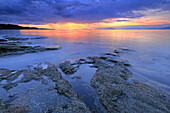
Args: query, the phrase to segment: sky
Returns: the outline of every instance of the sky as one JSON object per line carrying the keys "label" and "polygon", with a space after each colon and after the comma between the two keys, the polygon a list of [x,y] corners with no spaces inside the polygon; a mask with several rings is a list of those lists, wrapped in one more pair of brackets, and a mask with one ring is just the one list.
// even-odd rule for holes
{"label": "sky", "polygon": [[170,27],[170,0],[0,0],[0,23],[11,24],[18,24],[22,26],[35,27],[41,28],[60,29],[100,29],[135,28],[159,28]]}

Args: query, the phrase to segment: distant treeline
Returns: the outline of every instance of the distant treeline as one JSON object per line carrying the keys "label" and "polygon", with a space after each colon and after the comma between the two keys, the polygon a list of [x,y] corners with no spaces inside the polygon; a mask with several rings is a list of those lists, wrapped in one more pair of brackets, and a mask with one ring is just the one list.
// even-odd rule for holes
{"label": "distant treeline", "polygon": [[37,29],[39,28],[31,27],[23,27],[18,25],[8,24],[0,24],[0,30],[7,29]]}

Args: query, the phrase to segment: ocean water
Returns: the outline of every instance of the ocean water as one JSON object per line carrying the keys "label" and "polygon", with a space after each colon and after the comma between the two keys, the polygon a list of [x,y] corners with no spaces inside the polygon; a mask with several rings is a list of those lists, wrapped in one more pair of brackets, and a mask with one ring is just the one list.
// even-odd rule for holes
{"label": "ocean water", "polygon": [[145,83],[164,90],[170,92],[170,30],[19,30],[0,30],[0,38],[4,36],[14,36],[26,38],[32,38],[40,36],[50,37],[46,39],[32,40],[31,39],[32,45],[42,45],[48,47],[56,47],[61,46],[61,50],[51,51],[46,51],[42,52],[25,54],[16,56],[8,56],[0,58],[0,68],[15,69],[25,69],[29,65],[36,63],[45,62],[49,62],[58,66],[62,62],[66,60],[80,58],[88,56],[100,55],[107,52],[112,51],[119,48],[126,48],[131,50],[131,51],[119,54],[121,58],[127,60],[133,65],[128,68],[133,72],[134,78]]}

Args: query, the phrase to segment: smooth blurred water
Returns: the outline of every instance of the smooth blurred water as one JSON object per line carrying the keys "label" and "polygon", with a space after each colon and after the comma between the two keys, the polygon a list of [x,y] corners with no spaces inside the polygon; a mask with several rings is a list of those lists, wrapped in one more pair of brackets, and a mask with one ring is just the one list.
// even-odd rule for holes
{"label": "smooth blurred water", "polygon": [[158,87],[165,90],[170,91],[170,30],[66,30],[23,30],[19,31],[15,30],[9,30],[5,31],[0,31],[0,37],[5,36],[9,36],[9,35],[13,36],[24,37],[30,37],[45,36],[50,38],[38,40],[32,40],[33,44],[43,45],[49,47],[53,47],[61,45],[62,49],[54,51],[48,51],[36,53],[32,53],[16,56],[8,56],[0,58],[0,68],[17,69],[21,69],[25,68],[29,65],[36,63],[45,62],[50,62],[58,66],[61,62],[66,60],[71,59],[79,58],[88,56],[99,55],[109,51],[113,51],[114,49],[121,48],[128,48],[134,51],[126,52],[121,54],[121,58],[129,60],[128,61],[133,65],[128,69],[132,70],[134,78],[151,85],[155,87]]}

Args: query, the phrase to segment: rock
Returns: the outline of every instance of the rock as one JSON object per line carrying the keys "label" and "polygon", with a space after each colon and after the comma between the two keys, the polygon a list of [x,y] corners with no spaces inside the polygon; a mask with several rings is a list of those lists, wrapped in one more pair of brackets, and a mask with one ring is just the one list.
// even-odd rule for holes
{"label": "rock", "polygon": [[80,79],[83,78],[79,75],[77,75],[70,78],[74,79],[75,77],[76,79]]}
{"label": "rock", "polygon": [[86,60],[84,59],[79,59],[79,63],[81,64],[85,64],[86,62]]}
{"label": "rock", "polygon": [[33,39],[45,39],[49,37],[36,37],[34,38],[30,38]]}
{"label": "rock", "polygon": [[82,77],[79,75],[75,76],[77,79],[81,79]]}
{"label": "rock", "polygon": [[91,81],[91,85],[96,91],[98,95],[101,102],[106,109],[109,113],[114,112],[114,113],[125,112],[135,113],[150,112],[161,112],[159,113],[166,112],[170,112],[170,104],[169,106],[170,99],[170,95],[167,93],[163,91],[159,90],[133,79],[130,80],[134,82],[129,82],[129,78],[132,78],[131,74],[132,74],[125,66],[120,63],[116,64],[114,65],[116,66],[107,66],[99,67],[97,71]]}
{"label": "rock", "polygon": [[105,53],[105,55],[115,56],[119,56],[115,53],[113,53],[107,52],[109,53]]}
{"label": "rock", "polygon": [[41,51],[56,50],[60,49],[60,47],[56,48],[47,48],[40,46],[28,46],[17,44],[17,42],[8,42],[6,43],[0,44],[0,57],[10,55],[18,55],[28,53],[33,53]]}
{"label": "rock", "polygon": [[48,48],[44,48],[46,49],[42,51],[49,50],[56,50],[61,49],[60,45],[59,47]]}
{"label": "rock", "polygon": [[3,84],[3,89],[4,87],[7,91],[12,88],[17,86],[19,84],[15,83],[9,83],[4,85]]}
{"label": "rock", "polygon": [[131,66],[131,64],[126,60],[121,59],[117,59],[110,57],[105,56],[101,56],[100,59],[103,60],[108,61],[114,63],[121,63],[126,66]]}
{"label": "rock", "polygon": [[[78,59],[69,61],[66,61],[60,64],[59,66],[62,71],[66,74],[73,74],[77,71],[80,66],[80,65],[85,64],[90,64],[90,67],[100,68],[98,67],[102,66],[106,66],[111,64],[109,63],[113,64],[120,63],[126,66],[131,66],[129,62],[126,60],[118,59],[119,57],[118,55],[115,56],[118,57],[116,60],[116,58],[112,57],[110,57],[110,55],[113,56],[116,54],[114,53],[107,53],[107,55],[105,54],[101,56],[89,56],[85,58]],[[110,63],[102,62],[104,61],[108,61]]]}
{"label": "rock", "polygon": [[113,63],[117,63],[119,61],[111,58],[108,58],[105,60]]}
{"label": "rock", "polygon": [[[70,61],[66,61],[62,63],[59,65],[59,68],[66,74],[73,74],[77,71],[77,67],[76,69],[73,65],[71,65]],[[79,66],[78,65],[78,67],[79,67]]]}
{"label": "rock", "polygon": [[86,58],[85,57],[85,62],[86,64],[90,64],[94,63],[93,60]]}
{"label": "rock", "polygon": [[108,58],[104,56],[100,56],[99,59],[103,60],[107,60]]}
{"label": "rock", "polygon": [[68,81],[64,80],[61,75],[61,74],[58,70],[56,66],[49,63],[41,63],[39,64],[35,67],[34,67],[32,71],[34,72],[35,71],[37,75],[44,75],[48,77],[53,81],[56,83],[56,88],[58,91],[58,93],[63,94],[68,97],[71,98],[76,98],[77,96],[73,91],[70,84],[69,85]]}
{"label": "rock", "polygon": [[[3,100],[0,99],[0,112],[3,113],[8,113],[6,111],[10,105],[8,104],[5,105],[3,101]],[[12,112],[11,111],[11,113],[12,113]]]}
{"label": "rock", "polygon": [[[130,52],[134,52],[135,51],[127,48],[118,48],[118,49],[113,51],[113,54],[117,54],[118,55],[120,53]],[[109,55],[109,54],[108,53],[108,55]]]}
{"label": "rock", "polygon": [[93,67],[97,68],[104,65],[108,65],[104,63],[103,64],[102,60],[107,60],[107,57],[102,56],[98,57],[99,56],[94,56],[90,57],[89,55],[89,57],[82,59],[84,58],[76,60],[66,61],[60,64],[59,66],[62,71],[66,74],[73,74],[77,71],[80,66],[80,65],[85,64],[94,64],[89,67]]}
{"label": "rock", "polygon": [[3,104],[3,102],[0,98],[0,106],[4,105]]}
{"label": "rock", "polygon": [[115,50],[114,49],[113,53],[119,54],[120,52],[121,51]]}
{"label": "rock", "polygon": [[126,51],[135,51],[127,48],[126,48],[119,48],[119,50]]}
{"label": "rock", "polygon": [[7,101],[6,99],[3,103],[6,105],[9,104],[13,101],[17,99],[18,99],[18,98],[17,94],[15,94],[7,96],[9,97]]}
{"label": "rock", "polygon": [[90,64],[88,63],[93,64],[91,67],[96,67],[97,68],[101,66],[106,65],[106,64],[101,61],[102,58],[101,57],[93,56],[94,57],[89,57],[82,59],[77,60],[67,61],[64,62],[59,65],[60,69],[66,74],[68,75],[69,74],[73,74],[77,71],[81,64]]}
{"label": "rock", "polygon": [[6,42],[8,41],[4,39],[0,39],[0,42]]}
{"label": "rock", "polygon": [[29,106],[14,106],[16,107],[13,106],[9,106],[8,108],[4,110],[4,113],[28,113]]}
{"label": "rock", "polygon": [[15,41],[20,40],[24,41],[30,39],[28,38],[24,38],[14,37],[4,36],[5,39]]}
{"label": "rock", "polygon": [[126,66],[131,66],[131,65],[128,60],[122,60],[118,61],[120,62]]}
{"label": "rock", "polygon": [[[49,63],[42,63],[31,66],[30,66],[28,70],[23,70],[17,71],[4,69],[0,69],[0,73],[1,77],[2,78],[8,81],[8,83],[2,86],[8,90],[14,87],[13,85],[18,85],[18,83],[23,83],[28,82],[34,80],[39,80],[37,81],[44,80],[44,77],[42,76],[45,76],[52,80],[56,84],[55,88],[59,94],[63,95],[68,98],[68,100],[66,104],[61,106],[57,106],[57,107],[56,111],[59,107],[61,109],[65,109],[69,110],[66,112],[70,113],[74,113],[73,112],[77,113],[81,112],[82,113],[90,113],[90,111],[82,101],[78,98],[77,94],[73,91],[71,86],[69,82],[64,79],[63,78],[61,74],[58,70],[56,66]],[[6,112],[9,111],[11,112],[11,110],[19,112],[20,110],[23,111],[22,107],[17,108],[13,108],[11,105],[11,107],[5,108],[2,109],[6,111]],[[20,74],[23,74],[23,76],[20,76]],[[0,83],[1,81],[3,79],[0,79]],[[0,100],[0,103],[1,105],[2,103]],[[12,97],[13,99],[13,96],[9,96]],[[1,83],[0,85],[2,85]],[[0,107],[2,106],[0,105]],[[9,75],[6,75],[7,74]],[[19,77],[21,78],[18,78]]]}
{"label": "rock", "polygon": [[[27,45],[27,46],[24,44],[31,44],[31,42],[24,41],[29,39],[31,38],[24,38],[14,37],[4,36],[4,39],[0,39],[0,57],[10,55],[19,55],[27,53],[33,53],[42,51],[57,50],[61,48],[60,46],[51,48],[47,48],[42,46],[35,46]],[[48,37],[36,37],[38,38],[34,38],[37,39],[43,39]]]}
{"label": "rock", "polygon": [[107,58],[103,56],[98,56],[100,57],[96,56],[91,56],[87,57],[89,59],[93,62],[90,62],[94,65],[92,66],[97,68],[101,66],[106,65],[106,64],[101,61]]}
{"label": "rock", "polygon": [[77,60],[71,60],[70,63],[71,65],[75,65],[79,63],[78,62]]}

